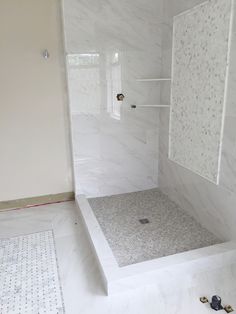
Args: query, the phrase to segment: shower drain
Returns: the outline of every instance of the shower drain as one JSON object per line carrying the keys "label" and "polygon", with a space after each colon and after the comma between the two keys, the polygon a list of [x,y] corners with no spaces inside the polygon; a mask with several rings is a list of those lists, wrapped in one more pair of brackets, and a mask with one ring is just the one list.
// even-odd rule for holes
{"label": "shower drain", "polygon": [[146,218],[142,218],[144,219],[140,219],[139,222],[142,224],[147,224],[151,222]]}

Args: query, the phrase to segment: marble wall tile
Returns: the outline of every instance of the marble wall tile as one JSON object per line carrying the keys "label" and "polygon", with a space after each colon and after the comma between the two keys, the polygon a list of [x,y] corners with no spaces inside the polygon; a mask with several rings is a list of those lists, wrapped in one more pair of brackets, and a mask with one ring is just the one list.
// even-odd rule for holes
{"label": "marble wall tile", "polygon": [[[106,112],[96,116],[79,114],[72,117],[74,129],[74,141],[76,144],[74,153],[75,171],[78,189],[77,192],[86,194],[87,196],[100,195],[107,195],[138,190],[142,190],[150,186],[157,186],[158,156],[157,152],[158,148],[158,130],[156,124],[150,125],[146,129],[141,129],[140,125],[135,126],[134,122],[130,127],[120,121],[111,121],[110,116]],[[87,124],[85,129],[81,128],[84,125],[83,120],[91,122]],[[154,108],[153,115],[157,114]]]}
{"label": "marble wall tile", "polygon": [[[236,106],[235,102],[236,66],[234,55],[236,50],[236,30],[235,7],[235,0],[234,1],[234,17],[232,38],[230,52],[230,57],[228,87],[226,103],[226,113],[223,139],[221,169],[219,176],[219,185],[217,186],[186,169],[168,160],[168,140],[169,114],[168,110],[160,112],[159,165],[159,184],[161,189],[173,200],[197,219],[207,228],[220,237],[227,240],[236,238],[236,231],[235,227],[236,213],[235,209],[236,199],[236,174],[235,170],[236,166],[236,140],[235,135],[236,131],[235,110]],[[179,1],[169,0],[164,2],[164,16],[163,39],[164,37],[162,48],[163,53],[162,72],[166,75],[170,75],[170,67],[166,65],[171,64],[171,56],[169,52],[172,40],[172,36],[173,16],[204,2],[200,0],[185,0]],[[161,90],[161,96],[162,102],[170,102],[170,95],[168,90]]]}
{"label": "marble wall tile", "polygon": [[[155,54],[151,47],[160,46],[156,41],[158,34],[157,24],[160,23],[162,16],[162,1],[146,1],[142,0],[130,1],[122,0],[118,2],[113,0],[103,0],[99,1],[91,0],[64,0],[64,13],[67,53],[75,53],[87,51],[99,51],[119,49],[123,51],[132,51],[137,52],[146,50]],[[148,67],[157,66],[148,64]]]}
{"label": "marble wall tile", "polygon": [[[162,0],[117,1],[113,0],[106,1],[86,0],[64,0],[64,17],[67,59],[68,84],[71,113],[76,192],[91,197],[101,196],[129,192],[157,187],[158,183],[158,150],[159,128],[159,108],[138,108],[134,110],[130,108],[130,104],[143,105],[160,105],[160,84],[136,82],[136,78],[159,77],[161,73],[162,9]],[[117,93],[122,93],[126,96],[124,102],[117,102],[116,97]]]}

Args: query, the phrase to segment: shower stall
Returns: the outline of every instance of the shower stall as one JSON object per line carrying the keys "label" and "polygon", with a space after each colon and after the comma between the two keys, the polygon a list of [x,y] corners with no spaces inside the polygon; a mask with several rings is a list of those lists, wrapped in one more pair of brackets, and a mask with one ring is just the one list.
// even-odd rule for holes
{"label": "shower stall", "polygon": [[236,64],[232,57],[236,52],[236,41],[235,0],[212,0],[205,2],[198,0],[185,1],[163,0],[122,0],[118,2],[114,0],[63,0],[63,6],[66,58],[71,125],[75,189],[78,207],[100,267],[107,295],[142,285],[157,282],[164,284],[191,278],[197,272],[231,263],[236,256],[235,232],[236,210],[236,161],[235,102]]}

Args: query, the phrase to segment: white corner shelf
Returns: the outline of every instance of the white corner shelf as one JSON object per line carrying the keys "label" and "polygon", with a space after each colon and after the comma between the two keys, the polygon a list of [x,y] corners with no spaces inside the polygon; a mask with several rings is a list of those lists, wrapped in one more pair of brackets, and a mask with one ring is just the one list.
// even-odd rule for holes
{"label": "white corner shelf", "polygon": [[136,81],[141,82],[151,82],[166,81],[171,81],[171,78],[137,78]]}

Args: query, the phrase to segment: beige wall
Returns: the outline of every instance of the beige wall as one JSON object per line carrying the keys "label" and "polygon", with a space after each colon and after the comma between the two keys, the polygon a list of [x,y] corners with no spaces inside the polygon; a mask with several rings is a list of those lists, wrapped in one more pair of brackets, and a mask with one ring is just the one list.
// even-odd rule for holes
{"label": "beige wall", "polygon": [[[73,191],[69,132],[64,65],[60,10],[60,0],[0,0],[0,7],[0,201],[16,199],[49,194]],[[41,53],[45,47],[49,50],[51,57],[47,61],[42,58]]]}

